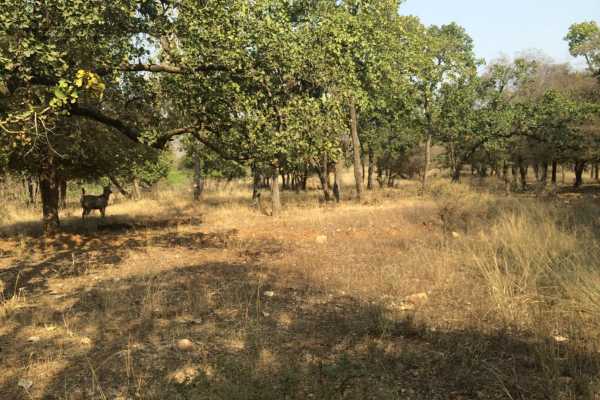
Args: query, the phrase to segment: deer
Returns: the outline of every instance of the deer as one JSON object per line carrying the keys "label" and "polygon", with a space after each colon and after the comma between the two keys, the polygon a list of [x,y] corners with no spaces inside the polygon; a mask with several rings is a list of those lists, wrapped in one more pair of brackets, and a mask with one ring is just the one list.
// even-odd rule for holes
{"label": "deer", "polygon": [[89,215],[92,210],[99,210],[103,219],[105,216],[105,211],[108,204],[109,198],[112,192],[110,186],[103,187],[103,193],[100,195],[86,195],[83,187],[80,202],[83,209],[82,215],[82,219],[85,219],[85,216]]}

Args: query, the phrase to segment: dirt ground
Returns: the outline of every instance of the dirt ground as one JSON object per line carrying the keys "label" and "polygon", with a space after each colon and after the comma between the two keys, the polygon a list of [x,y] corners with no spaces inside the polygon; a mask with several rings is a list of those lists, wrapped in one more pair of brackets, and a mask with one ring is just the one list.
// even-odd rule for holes
{"label": "dirt ground", "polygon": [[64,213],[63,233],[51,238],[38,237],[36,221],[9,225],[0,241],[0,399],[514,399],[595,398],[578,387],[578,379],[596,371],[597,355],[569,348],[581,358],[580,371],[548,370],[542,360],[550,354],[560,360],[564,345],[540,342],[526,333],[497,328],[483,289],[454,248],[463,234],[443,232],[436,204],[393,189],[371,197],[363,204],[324,205],[314,198],[293,203],[291,193],[281,219],[265,217],[251,206],[246,193],[207,197],[201,206],[175,196],[135,203],[124,201],[110,207],[105,222],[97,216],[81,223],[76,207]]}

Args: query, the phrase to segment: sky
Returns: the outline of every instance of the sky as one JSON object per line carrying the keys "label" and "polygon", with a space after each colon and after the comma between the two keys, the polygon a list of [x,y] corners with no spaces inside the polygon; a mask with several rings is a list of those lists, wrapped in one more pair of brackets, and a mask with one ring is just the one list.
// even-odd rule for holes
{"label": "sky", "polygon": [[473,39],[477,56],[482,57],[489,61],[504,55],[510,57],[516,56],[520,51],[539,50],[559,63],[569,62],[575,66],[582,67],[583,61],[577,61],[570,56],[567,43],[563,39],[572,23],[594,20],[600,22],[600,0],[444,0],[405,0],[400,9],[400,14],[418,16],[425,25],[438,25],[455,22],[463,26]]}

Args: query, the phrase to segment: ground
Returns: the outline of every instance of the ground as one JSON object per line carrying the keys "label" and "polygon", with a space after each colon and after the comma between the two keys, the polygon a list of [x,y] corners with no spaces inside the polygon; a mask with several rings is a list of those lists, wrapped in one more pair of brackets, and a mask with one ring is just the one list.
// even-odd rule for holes
{"label": "ground", "polygon": [[416,185],[408,184],[396,189],[379,190],[361,203],[322,204],[317,191],[301,195],[284,193],[285,210],[280,219],[268,218],[252,207],[247,189],[211,191],[200,204],[191,203],[188,192],[163,193],[137,202],[118,200],[109,207],[105,222],[96,216],[82,223],[75,205],[64,213],[61,233],[53,237],[40,237],[38,220],[24,218],[2,227],[0,243],[0,399],[466,399],[543,399],[600,398],[594,387],[600,361],[593,335],[577,342],[557,324],[542,333],[503,319],[512,306],[500,303],[465,250],[485,231],[471,223],[448,222],[452,205],[433,196],[417,197]]}

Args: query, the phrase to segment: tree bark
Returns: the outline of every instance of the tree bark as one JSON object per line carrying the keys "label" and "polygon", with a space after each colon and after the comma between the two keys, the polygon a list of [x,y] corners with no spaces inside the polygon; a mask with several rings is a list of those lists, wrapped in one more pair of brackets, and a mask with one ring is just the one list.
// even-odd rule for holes
{"label": "tree bark", "polygon": [[461,163],[456,163],[455,167],[453,171],[452,178],[452,182],[456,183],[460,182],[461,174],[463,168],[463,164]]}
{"label": "tree bark", "polygon": [[425,146],[425,162],[423,174],[422,179],[422,190],[425,191],[427,185],[428,177],[428,173],[430,168],[431,160],[431,155],[432,135],[430,131],[427,135],[427,138]]}
{"label": "tree bark", "polygon": [[547,183],[548,169],[548,162],[546,161],[545,160],[542,164],[541,172],[540,177],[540,181],[544,187]]}
{"label": "tree bark", "polygon": [[527,181],[528,167],[521,159],[519,162],[519,169],[521,180],[521,185],[523,190],[526,190],[527,186]]}
{"label": "tree bark", "polygon": [[109,178],[111,182],[117,189],[122,195],[128,198],[131,198],[131,193],[130,193],[126,190],[124,188],[118,181],[115,177],[111,175]]}
{"label": "tree bark", "polygon": [[341,157],[336,163],[334,169],[334,177],[333,194],[336,201],[338,204],[341,200],[342,194],[341,175],[341,171],[343,170],[343,160]]}
{"label": "tree bark", "polygon": [[553,160],[552,162],[551,171],[551,183],[555,185],[557,184],[557,169],[558,165],[557,161]]}
{"label": "tree bark", "polygon": [[34,205],[36,202],[36,193],[35,191],[33,177],[31,176],[27,176],[26,180],[28,193],[28,199],[29,205]]}
{"label": "tree bark", "polygon": [[260,191],[261,183],[261,176],[257,169],[255,165],[253,164],[251,168],[252,169],[253,181],[253,189],[252,200],[255,201],[258,197]]}
{"label": "tree bark", "polygon": [[509,166],[508,162],[504,161],[502,171],[503,178],[505,189],[505,193],[508,195],[510,192],[510,185],[511,187],[509,176]]}
{"label": "tree bark", "polygon": [[324,152],[322,159],[319,177],[323,192],[326,203],[327,202],[331,201],[331,193],[329,189],[329,170],[328,155]]}
{"label": "tree bark", "polygon": [[63,209],[67,209],[67,180],[63,178],[58,178],[59,194],[59,207]]}
{"label": "tree bark", "polygon": [[272,203],[272,216],[277,217],[280,215],[281,209],[280,188],[279,185],[279,176],[280,172],[278,166],[274,166],[272,173],[271,185]]}
{"label": "tree bark", "polygon": [[353,99],[350,102],[351,130],[351,134],[353,149],[353,154],[354,170],[355,180],[357,195],[357,200],[361,200],[363,196],[363,179],[361,165],[361,151],[360,140],[358,134],[358,116],[355,104]]}
{"label": "tree bark", "polygon": [[374,154],[373,150],[371,146],[369,146],[368,151],[368,173],[367,186],[367,190],[372,191],[374,188],[374,181],[373,183],[375,165],[374,160]]}
{"label": "tree bark", "polygon": [[577,160],[575,163],[575,169],[574,167],[575,172],[576,178],[575,177],[574,187],[579,188],[583,183],[583,175],[585,168],[586,164],[586,160]]}
{"label": "tree bark", "polygon": [[133,182],[133,196],[135,199],[139,199],[141,198],[141,194],[139,180],[138,178],[134,178],[132,184]]}
{"label": "tree bark", "polygon": [[193,195],[194,201],[199,201],[203,193],[205,181],[202,172],[202,166],[199,154],[194,154],[194,190]]}
{"label": "tree bark", "polygon": [[57,177],[57,169],[54,160],[54,156],[51,149],[48,149],[48,153],[41,164],[41,172],[39,177],[42,202],[43,218],[43,231],[46,233],[52,233],[56,231],[60,225],[59,216],[59,187]]}

